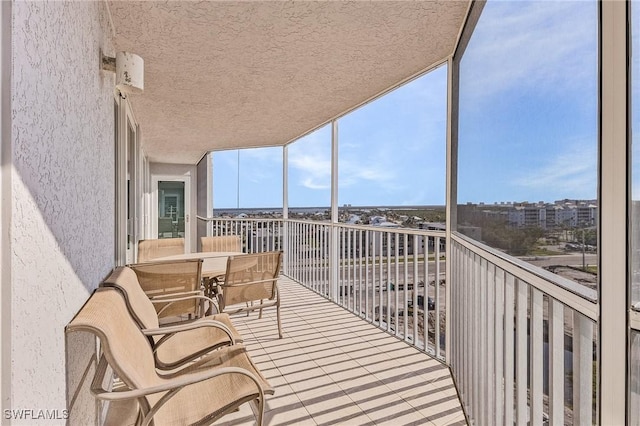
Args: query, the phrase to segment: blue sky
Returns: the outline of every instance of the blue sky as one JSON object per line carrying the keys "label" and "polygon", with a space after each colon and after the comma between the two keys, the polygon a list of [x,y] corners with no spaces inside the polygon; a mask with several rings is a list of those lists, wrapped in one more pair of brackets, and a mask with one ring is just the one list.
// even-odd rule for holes
{"label": "blue sky", "polygon": [[[524,2],[488,1],[461,64],[458,202],[549,201],[565,198],[596,198],[597,152],[597,6],[595,1],[563,2],[550,1]],[[339,119],[339,205],[418,205],[445,204],[446,94],[447,68],[443,66]],[[277,207],[282,205],[282,147],[240,150],[240,172],[238,180],[238,151],[214,153],[214,203],[217,208],[239,207]],[[330,205],[331,128],[326,126],[289,145],[289,205],[293,207]]]}
{"label": "blue sky", "polygon": [[486,5],[461,63],[458,202],[551,201],[565,198],[596,199],[597,167],[597,5],[595,1],[566,2],[490,2]]}
{"label": "blue sky", "polygon": [[[447,69],[443,66],[352,112],[338,121],[339,159],[339,204],[366,205],[409,205],[444,204],[445,194],[446,118],[446,87]],[[276,207],[282,205],[282,148],[262,148],[240,151],[240,178],[237,171],[238,150],[214,153],[214,205],[218,208],[236,207],[238,203],[238,181],[240,189],[239,207]],[[289,145],[288,152],[289,205],[293,207],[330,206],[331,164],[331,126],[327,125]],[[243,171],[251,171],[247,177]]]}

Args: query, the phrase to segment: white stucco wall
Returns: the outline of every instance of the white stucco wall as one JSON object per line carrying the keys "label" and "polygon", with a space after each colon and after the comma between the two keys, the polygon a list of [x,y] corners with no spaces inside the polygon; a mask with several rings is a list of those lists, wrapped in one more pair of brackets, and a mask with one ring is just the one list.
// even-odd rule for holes
{"label": "white stucco wall", "polygon": [[[11,350],[11,409],[64,410],[72,399],[72,424],[91,424],[96,419],[93,397],[87,397],[86,389],[76,393],[76,388],[95,351],[93,340],[84,335],[65,339],[64,328],[94,289],[112,268],[114,261],[114,124],[113,75],[100,71],[100,49],[112,54],[111,30],[104,2],[28,2],[17,0],[13,6],[12,124],[10,189],[12,195],[10,241],[4,243],[10,252],[11,282],[11,333],[10,340]],[[64,420],[39,420],[30,419],[12,424],[65,424]]]}

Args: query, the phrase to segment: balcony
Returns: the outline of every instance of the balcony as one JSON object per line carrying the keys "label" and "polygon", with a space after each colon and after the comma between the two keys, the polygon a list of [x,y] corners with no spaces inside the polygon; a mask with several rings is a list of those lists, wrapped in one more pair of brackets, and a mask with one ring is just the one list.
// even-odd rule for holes
{"label": "balcony", "polygon": [[[266,403],[265,424],[279,425],[296,424],[413,424],[436,425],[467,424],[465,419],[449,369],[442,363],[392,336],[287,277],[282,277],[279,282],[282,298],[282,319],[284,338],[278,339],[274,314],[266,310],[261,321],[256,315],[233,317],[234,323],[245,338],[245,343],[253,359],[267,378],[276,388],[276,394],[268,398]],[[221,425],[252,425],[256,421],[249,406],[245,404],[240,411],[224,418]]]}
{"label": "balcony", "polygon": [[[532,5],[527,21],[492,15],[508,2],[433,1],[417,2],[104,2],[3,2],[0,8],[3,94],[2,121],[3,172],[2,255],[2,408],[69,410],[69,424],[100,424],[93,397],[83,389],[97,351],[93,339],[65,340],[61,330],[114,265],[125,264],[139,239],[158,237],[152,226],[159,206],[153,196],[153,177],[181,177],[191,192],[190,236],[193,250],[198,236],[217,233],[219,228],[203,230],[193,217],[210,215],[212,204],[210,151],[259,147],[282,147],[283,184],[293,182],[286,165],[297,140],[325,128],[328,161],[322,161],[309,146],[300,148],[313,165],[332,178],[325,199],[332,204],[331,224],[286,219],[267,223],[270,235],[250,234],[247,250],[284,249],[284,284],[297,294],[307,287],[325,312],[341,312],[360,325],[392,340],[394,349],[422,355],[417,367],[430,368],[434,358],[448,365],[466,416],[473,424],[637,424],[640,417],[640,334],[637,141],[633,141],[637,107],[638,68],[637,1],[554,2],[564,7],[574,3],[590,14],[581,34],[568,18],[582,17],[563,9],[549,19],[537,19],[544,8]],[[531,163],[533,152],[570,160],[570,167],[587,162],[542,149],[543,138],[558,147],[548,120],[541,119],[519,95],[509,99],[497,91],[497,102],[476,102],[488,76],[496,89],[511,88],[504,76],[517,76],[526,92],[551,103],[542,110],[561,122],[560,142],[590,141],[588,146],[575,145],[575,153],[591,153],[594,194],[600,210],[585,223],[597,225],[598,294],[580,288],[457,233],[458,205],[485,171]],[[340,176],[339,139],[345,144],[345,117],[424,73],[443,69],[446,63],[446,118],[440,119],[446,153],[446,232],[362,227],[337,223]],[[257,337],[250,347],[272,378],[282,377],[284,390],[272,400],[272,419],[301,406],[318,423],[332,422],[318,400],[294,389],[290,373],[272,359],[278,348],[260,346]],[[99,56],[125,50],[142,55],[148,68],[144,95],[114,96],[114,77],[99,66]],[[521,27],[499,34],[488,31],[489,47],[511,46],[527,60],[508,53],[468,49],[483,29],[495,30],[508,21]],[[516,182],[550,184],[544,178],[572,168],[553,165],[529,170],[526,179],[494,178],[491,185]],[[591,129],[591,138],[580,138],[566,120],[565,101],[573,101],[590,119],[578,121]],[[494,131],[505,134],[508,145],[527,147],[519,161],[502,161]],[[358,404],[339,377],[330,382],[359,407],[370,421],[385,401]],[[590,55],[573,54],[562,40],[592,40]],[[592,96],[586,101],[565,92],[553,75],[564,75],[572,88]],[[548,23],[570,23],[568,39],[553,37]],[[539,72],[563,51],[569,60],[549,74]],[[385,138],[385,148],[407,148],[403,135]],[[402,389],[399,397],[426,419],[445,419],[413,406]],[[432,183],[429,178],[413,179],[402,177],[414,191]],[[298,333],[297,321],[312,322],[312,314],[287,320],[290,333]],[[551,47],[534,49],[516,40],[550,40]],[[480,167],[479,152],[498,161],[495,167]],[[390,387],[388,379],[365,367],[368,376]],[[496,60],[496,66],[476,67],[473,58]],[[372,119],[373,124],[361,127],[386,133],[387,127]],[[586,91],[574,83],[590,69]],[[465,127],[465,123],[486,123],[491,131]],[[494,113],[484,105],[503,105],[508,113]],[[543,24],[537,37],[524,22]],[[299,201],[283,195],[284,210]],[[368,151],[372,152],[369,135],[359,135]],[[424,162],[414,168],[396,160],[407,170],[426,170]],[[411,356],[398,361],[403,369],[409,368]],[[465,116],[471,107],[487,116]],[[424,400],[437,405],[445,393]],[[244,331],[250,337],[258,328],[248,324]],[[581,57],[589,65],[572,68]],[[432,158],[432,150],[413,158]]]}
{"label": "balcony", "polygon": [[[323,402],[311,389],[319,379],[319,388],[336,389],[334,396],[359,398],[359,381],[345,380],[352,367],[363,368],[362,377],[354,372],[356,379],[380,380],[398,393],[397,401],[404,400],[415,408],[405,394],[423,393],[436,407],[451,396],[448,387],[454,385],[447,369],[440,369],[438,360],[449,362],[466,412],[479,424],[526,424],[533,417],[537,425],[550,421],[565,424],[591,424],[596,415],[597,372],[594,366],[597,360],[596,292],[458,235],[452,238],[451,259],[444,259],[444,232],[431,230],[393,229],[289,220],[213,220],[214,232],[242,234],[247,251],[262,251],[285,247],[284,295],[293,308],[285,309],[291,346],[268,339],[274,335],[272,327],[254,328],[249,320],[238,318],[245,334],[256,337],[250,347],[272,377],[292,389],[284,394],[291,409],[301,403],[300,422],[321,406]],[[445,386],[436,386],[445,393],[404,385],[408,377],[402,372],[415,367],[426,383],[432,383],[434,373]],[[439,416],[457,423],[453,406],[434,414],[428,409],[423,415],[430,421]],[[451,269],[456,290],[449,292],[445,280],[447,267]],[[379,341],[385,355],[371,355],[366,352],[377,347]],[[362,419],[362,413],[345,412],[341,415]],[[320,404],[306,413],[302,409],[309,404]],[[453,349],[453,357],[447,358],[447,344]],[[306,394],[315,397],[305,403]],[[314,291],[303,290],[296,282]],[[376,390],[370,395],[387,393]],[[337,380],[330,373],[340,373]],[[393,371],[384,368],[394,364]],[[360,400],[351,399],[359,407]],[[317,345],[315,336],[322,336]],[[272,415],[286,415],[277,411]]]}

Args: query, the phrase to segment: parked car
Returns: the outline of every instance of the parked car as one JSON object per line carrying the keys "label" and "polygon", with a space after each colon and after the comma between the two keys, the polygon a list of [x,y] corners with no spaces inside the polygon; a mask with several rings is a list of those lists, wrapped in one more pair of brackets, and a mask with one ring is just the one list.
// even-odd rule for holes
{"label": "parked car", "polygon": [[[432,297],[427,297],[427,304],[428,310],[435,310],[435,303]],[[424,309],[424,296],[422,295],[418,295],[417,298],[418,306],[422,309]]]}

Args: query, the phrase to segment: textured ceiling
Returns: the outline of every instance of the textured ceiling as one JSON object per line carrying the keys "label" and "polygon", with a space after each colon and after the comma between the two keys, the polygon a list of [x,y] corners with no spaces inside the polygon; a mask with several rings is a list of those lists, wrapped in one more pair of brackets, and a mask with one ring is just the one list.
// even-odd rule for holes
{"label": "textured ceiling", "polygon": [[304,2],[257,1],[253,2],[108,1],[114,27],[116,49],[136,53],[145,59],[145,89],[143,94],[130,96],[135,116],[142,129],[143,146],[151,161],[194,164],[206,151],[231,148],[282,145],[407,78],[447,58],[452,52],[468,6],[469,1],[443,0],[444,1]]}

